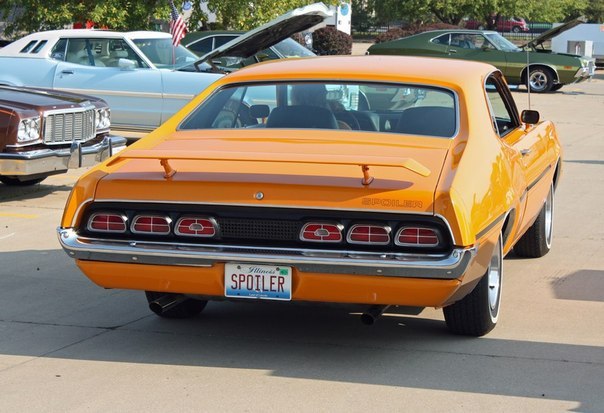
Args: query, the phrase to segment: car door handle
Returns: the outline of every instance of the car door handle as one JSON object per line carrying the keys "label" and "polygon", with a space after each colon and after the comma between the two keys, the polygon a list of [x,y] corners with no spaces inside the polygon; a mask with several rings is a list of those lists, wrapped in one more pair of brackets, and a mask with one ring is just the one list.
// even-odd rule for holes
{"label": "car door handle", "polygon": [[457,50],[455,49],[451,49],[450,48],[449,53],[457,53]]}
{"label": "car door handle", "polygon": [[523,149],[519,151],[522,156],[526,156],[529,155],[532,151],[531,149]]}
{"label": "car door handle", "polygon": [[66,75],[73,75],[74,73],[74,71],[72,70],[63,70],[62,69],[61,74]]}

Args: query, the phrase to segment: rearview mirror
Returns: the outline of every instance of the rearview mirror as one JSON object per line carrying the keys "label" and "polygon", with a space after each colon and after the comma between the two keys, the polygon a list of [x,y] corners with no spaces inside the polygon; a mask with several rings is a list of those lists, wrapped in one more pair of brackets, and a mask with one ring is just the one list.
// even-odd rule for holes
{"label": "rearview mirror", "polygon": [[540,116],[539,112],[534,110],[523,110],[521,114],[521,121],[527,124],[535,124],[539,122]]}

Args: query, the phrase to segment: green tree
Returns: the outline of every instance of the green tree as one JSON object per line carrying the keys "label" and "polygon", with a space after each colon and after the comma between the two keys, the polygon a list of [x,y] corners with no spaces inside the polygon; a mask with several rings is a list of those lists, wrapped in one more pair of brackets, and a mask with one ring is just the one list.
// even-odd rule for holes
{"label": "green tree", "polygon": [[[114,30],[152,30],[158,20],[170,20],[168,0],[149,0],[143,1],[117,0],[3,0],[0,3],[0,21],[7,21],[4,33],[5,37],[16,37],[23,33],[62,28],[75,22],[93,21],[96,27],[107,27]],[[271,0],[207,0],[208,9],[216,14],[223,27],[233,29],[248,30],[270,20],[291,9],[313,3],[313,0],[282,0],[278,2]],[[195,30],[208,20],[202,9],[199,1],[193,1],[193,9],[187,25],[191,30]],[[325,3],[338,4],[332,0]],[[180,2],[176,0],[177,9]]]}
{"label": "green tree", "polygon": [[7,22],[4,34],[8,37],[14,37],[24,32],[33,32],[41,30],[59,29],[76,22],[84,23],[88,21],[94,22],[96,27],[107,27],[117,30],[134,30],[151,28],[156,19],[169,19],[169,6],[165,0],[149,0],[142,2],[135,2],[128,0],[33,0],[3,0],[0,4],[0,19]]}
{"label": "green tree", "polygon": [[604,23],[604,0],[590,0],[585,10],[585,15],[588,21],[592,23]]}

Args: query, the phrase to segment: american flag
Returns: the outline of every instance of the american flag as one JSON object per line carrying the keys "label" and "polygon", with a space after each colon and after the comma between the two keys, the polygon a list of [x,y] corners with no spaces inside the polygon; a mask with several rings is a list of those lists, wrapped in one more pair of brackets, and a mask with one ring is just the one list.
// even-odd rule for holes
{"label": "american flag", "polygon": [[171,10],[170,33],[172,36],[172,43],[174,47],[178,46],[181,40],[185,37],[186,31],[186,25],[182,17],[178,12],[174,4],[173,0],[170,0],[169,2]]}

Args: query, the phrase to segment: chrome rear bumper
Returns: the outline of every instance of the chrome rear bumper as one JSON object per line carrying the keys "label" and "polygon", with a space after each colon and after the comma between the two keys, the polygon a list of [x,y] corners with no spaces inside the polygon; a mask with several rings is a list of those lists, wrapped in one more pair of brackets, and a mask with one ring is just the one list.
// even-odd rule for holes
{"label": "chrome rear bumper", "polygon": [[73,258],[83,260],[120,263],[129,263],[176,266],[193,266],[210,267],[220,263],[231,262],[289,265],[301,272],[383,276],[413,278],[448,279],[456,279],[461,277],[471,265],[477,252],[476,247],[468,248],[456,248],[448,254],[375,253],[362,251],[324,251],[287,248],[265,248],[259,249],[248,246],[208,246],[192,244],[141,242],[118,240],[104,240],[81,237],[71,228],[57,228],[58,237],[62,247]]}

